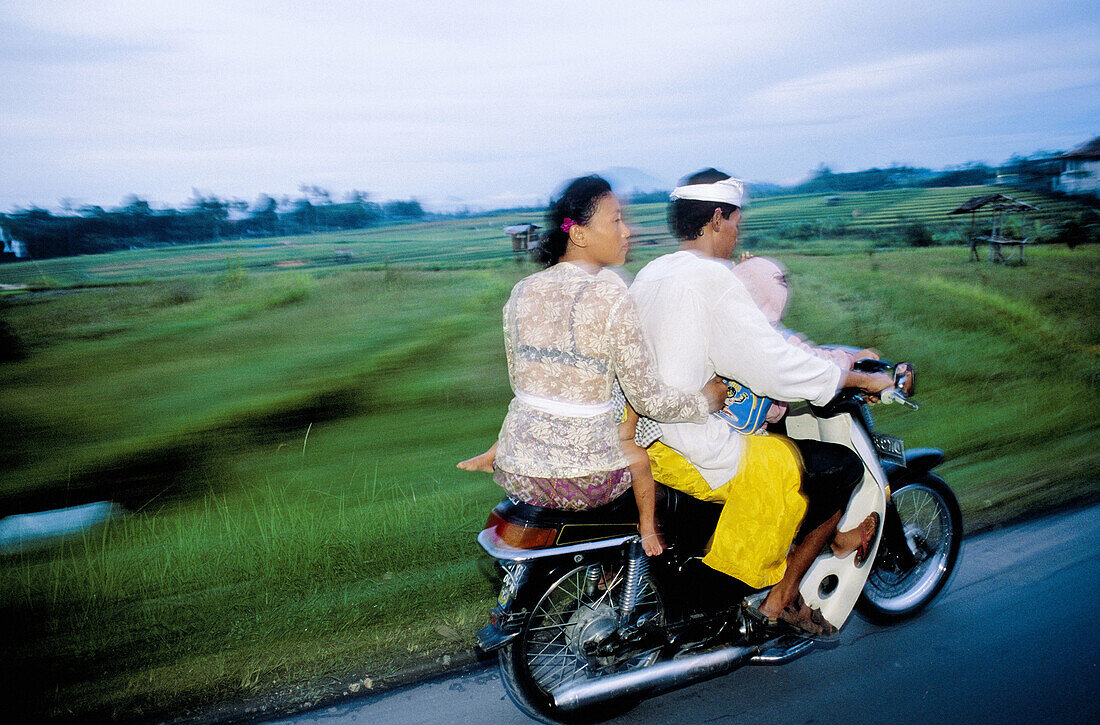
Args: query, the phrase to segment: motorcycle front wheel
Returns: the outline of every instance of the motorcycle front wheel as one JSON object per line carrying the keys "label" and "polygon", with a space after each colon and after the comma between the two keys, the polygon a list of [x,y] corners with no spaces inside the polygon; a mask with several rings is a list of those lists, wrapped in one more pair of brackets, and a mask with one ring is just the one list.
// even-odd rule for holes
{"label": "motorcycle front wheel", "polygon": [[962,538],[962,516],[956,496],[943,480],[931,473],[918,479],[901,484],[892,491],[892,501],[887,509],[884,535],[859,603],[860,612],[873,621],[886,623],[899,621],[914,616],[931,602],[948,582],[956,566]]}
{"label": "motorcycle front wheel", "polygon": [[[555,689],[608,672],[621,672],[652,664],[659,654],[656,649],[633,653],[624,660],[613,662],[601,661],[590,652],[592,643],[604,639],[617,629],[626,570],[620,565],[598,563],[575,568],[553,581],[532,609],[519,636],[497,654],[504,689],[519,709],[532,718],[549,723],[597,722],[624,713],[633,706],[634,702],[615,701],[581,711],[562,712],[555,707],[551,693]],[[665,622],[664,605],[651,577],[643,580],[635,612],[658,624]]]}

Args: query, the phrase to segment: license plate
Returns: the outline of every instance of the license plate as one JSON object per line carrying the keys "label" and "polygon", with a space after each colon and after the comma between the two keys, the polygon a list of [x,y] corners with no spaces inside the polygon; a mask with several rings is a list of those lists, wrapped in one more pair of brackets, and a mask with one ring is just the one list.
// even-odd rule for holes
{"label": "license plate", "polygon": [[886,435],[877,434],[873,436],[873,443],[876,450],[882,458],[895,462],[904,466],[905,462],[904,451],[904,445],[901,439]]}

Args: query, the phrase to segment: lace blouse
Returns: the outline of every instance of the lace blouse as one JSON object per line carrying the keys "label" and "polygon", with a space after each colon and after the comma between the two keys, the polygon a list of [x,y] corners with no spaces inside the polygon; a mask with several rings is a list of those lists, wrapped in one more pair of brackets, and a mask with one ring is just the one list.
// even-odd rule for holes
{"label": "lace blouse", "polygon": [[699,391],[687,392],[668,386],[659,375],[624,282],[611,270],[592,271],[575,263],[563,262],[519,281],[504,308],[503,325],[510,382],[516,396],[511,403],[498,440],[496,467],[506,474],[497,481],[518,476],[541,478],[575,478],[596,475],[597,480],[627,466],[617,434],[619,415],[611,404],[612,386],[617,377],[627,398],[641,415],[667,422],[701,422],[708,417],[706,399]]}

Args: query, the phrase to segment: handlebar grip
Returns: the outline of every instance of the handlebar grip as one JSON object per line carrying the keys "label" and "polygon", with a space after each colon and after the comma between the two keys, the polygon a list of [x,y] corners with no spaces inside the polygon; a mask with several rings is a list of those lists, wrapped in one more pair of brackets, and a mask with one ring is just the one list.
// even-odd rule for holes
{"label": "handlebar grip", "polygon": [[897,402],[914,410],[920,409],[918,405],[910,401],[906,396],[903,391],[896,387],[884,389],[879,395],[880,401],[885,404],[893,402]]}

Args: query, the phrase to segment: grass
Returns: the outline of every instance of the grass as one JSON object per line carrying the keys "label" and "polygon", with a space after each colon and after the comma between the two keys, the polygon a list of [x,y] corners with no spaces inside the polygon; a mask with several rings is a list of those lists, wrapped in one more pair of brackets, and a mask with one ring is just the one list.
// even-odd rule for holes
{"label": "grass", "polygon": [[[313,279],[310,295],[270,304],[280,279],[250,279],[228,292],[215,281],[173,314],[146,303],[161,293],[143,287],[133,300],[100,289],[9,306],[8,317],[32,351],[28,360],[5,367],[4,406],[15,427],[59,430],[80,426],[67,436],[17,438],[18,453],[4,470],[4,503],[10,512],[47,499],[61,504],[105,497],[123,501],[135,514],[58,548],[9,556],[3,560],[4,678],[17,702],[36,716],[139,717],[199,703],[246,697],[280,684],[363,666],[376,680],[411,660],[457,649],[435,630],[443,622],[454,632],[474,630],[493,588],[480,573],[472,539],[500,494],[489,481],[456,475],[452,463],[492,437],[508,398],[506,378],[481,375],[486,364],[504,370],[494,318],[512,277],[415,272],[355,273]],[[58,313],[36,335],[30,322],[52,308]],[[114,331],[107,337],[85,335],[89,322]],[[392,633],[405,632],[395,651]]]}
{"label": "grass", "polygon": [[[16,264],[0,267],[2,283],[34,273],[60,282],[54,289],[0,298],[0,318],[22,343],[25,359],[0,364],[0,418],[7,436],[0,454],[0,514],[104,499],[121,502],[131,514],[102,528],[52,546],[0,557],[0,675],[14,715],[36,720],[157,719],[218,703],[287,694],[306,701],[353,681],[378,683],[410,664],[429,663],[469,647],[497,592],[483,573],[474,536],[501,492],[486,478],[456,471],[453,464],[492,442],[510,396],[499,332],[499,310],[513,282],[533,268],[504,256],[476,263],[459,255],[403,266],[354,262],[281,267],[284,244],[251,253],[219,246],[131,253],[45,262],[37,272]],[[1098,494],[1096,406],[1100,397],[1100,249],[1036,247],[1022,268],[966,262],[966,248],[897,249],[870,254],[867,240],[812,241],[805,253],[778,252],[792,272],[792,304],[786,322],[819,342],[856,342],[917,363],[921,412],[879,408],[882,429],[904,437],[908,446],[941,446],[948,456],[941,470],[959,494],[970,529]],[[668,246],[638,246],[633,269]],[[417,229],[407,225],[387,231],[394,246]],[[471,240],[481,229],[513,221],[465,222]],[[334,241],[296,240],[295,253]]]}
{"label": "grass", "polygon": [[[914,414],[885,408],[879,416],[911,446],[930,445],[946,449],[949,457],[942,469],[961,496],[970,526],[993,523],[1030,506],[1056,505],[1063,499],[1096,494],[1095,472],[1100,458],[1095,449],[1097,425],[1093,411],[1100,395],[1100,300],[1095,276],[1099,270],[1097,251],[1039,247],[1027,267],[1012,268],[967,262],[957,249],[903,250],[867,257],[792,260],[792,318],[826,340],[857,339],[892,355],[914,360],[919,372],[922,411]],[[821,306],[813,296],[815,292],[837,302]],[[1010,498],[1028,505],[1007,505]]]}
{"label": "grass", "polygon": [[[415,272],[391,274],[368,272],[304,279],[296,271],[257,278],[229,287],[197,281],[193,286],[195,298],[181,304],[159,305],[166,291],[157,283],[134,288],[100,288],[53,298],[39,298],[9,306],[7,317],[32,352],[27,361],[9,365],[6,373],[14,383],[0,392],[4,413],[15,429],[8,446],[9,461],[0,477],[4,497],[65,479],[70,488],[95,483],[81,478],[177,440],[198,447],[213,445],[209,435],[249,437],[310,422],[309,417],[344,416],[343,408],[365,410],[377,406],[388,377],[403,366],[415,366],[437,346],[450,346],[459,335],[472,334],[497,305],[494,300],[507,293],[507,281],[474,273],[461,276]],[[42,445],[42,431],[61,444],[67,455],[59,459]]]}
{"label": "grass", "polygon": [[[59,716],[76,702],[79,717],[109,718],[157,715],[170,702],[177,707],[251,696],[275,684],[342,674],[357,666],[378,680],[412,658],[437,655],[459,644],[440,640],[436,627],[445,622],[456,632],[476,628],[477,603],[493,597],[492,588],[480,574],[469,543],[497,495],[477,481],[446,487],[434,475],[398,474],[389,465],[353,470],[351,480],[334,481],[295,460],[302,452],[285,450],[270,457],[295,472],[244,487],[234,495],[209,496],[155,515],[136,515],[85,539],[72,542],[50,556],[32,555],[17,560],[24,577],[18,584],[23,601],[13,603],[6,617],[8,660],[4,679],[17,694],[58,686],[66,696],[37,704],[32,713]],[[327,445],[340,442],[339,431],[317,430],[320,450],[305,453],[324,457]],[[423,430],[419,414],[411,420],[387,420],[395,427]],[[398,648],[386,635],[405,632]]]}

